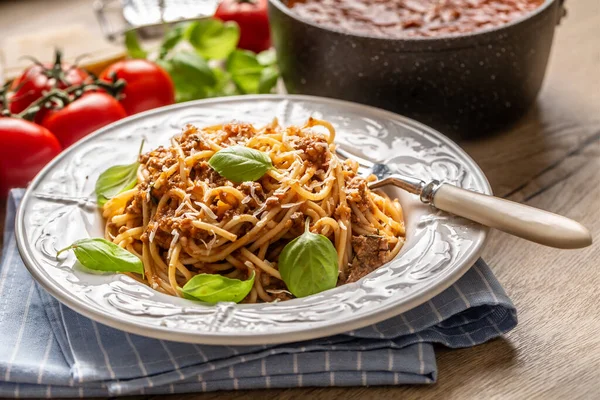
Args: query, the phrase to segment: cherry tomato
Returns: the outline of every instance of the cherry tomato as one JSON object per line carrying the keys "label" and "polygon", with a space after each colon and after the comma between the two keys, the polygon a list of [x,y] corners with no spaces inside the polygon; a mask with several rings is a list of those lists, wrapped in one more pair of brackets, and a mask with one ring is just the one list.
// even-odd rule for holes
{"label": "cherry tomato", "polygon": [[250,50],[256,53],[269,49],[271,46],[270,31],[267,10],[267,0],[223,0],[219,5],[215,13],[215,17],[223,21],[236,21],[240,27],[240,40],[237,46],[242,49]]}
{"label": "cherry tomato", "polygon": [[101,73],[100,78],[110,83],[112,74],[116,74],[117,77],[125,80],[126,84],[121,96],[120,102],[129,116],[140,112],[174,103],[175,99],[173,82],[167,72],[159,66],[149,61],[140,59],[132,59],[117,62],[106,69]]}
{"label": "cherry tomato", "polygon": [[68,104],[63,108],[49,111],[43,118],[42,125],[51,131],[65,148],[98,129],[108,124],[116,121],[127,116],[126,112],[121,105],[116,99],[104,92],[88,92],[78,99]]}
{"label": "cherry tomato", "polygon": [[[57,52],[55,64],[36,64],[26,69],[21,76],[14,80],[11,84],[9,98],[10,96],[9,108],[11,113],[17,114],[24,110],[33,102],[41,97],[44,93],[54,88],[64,89],[82,83],[89,75],[83,70],[61,61],[61,53]],[[37,121],[41,120],[41,116],[35,120]]]}
{"label": "cherry tomato", "polygon": [[6,197],[9,189],[17,187],[25,187],[32,178],[52,159],[61,152],[61,146],[56,137],[46,128],[22,119],[6,117],[0,119],[0,198]]}

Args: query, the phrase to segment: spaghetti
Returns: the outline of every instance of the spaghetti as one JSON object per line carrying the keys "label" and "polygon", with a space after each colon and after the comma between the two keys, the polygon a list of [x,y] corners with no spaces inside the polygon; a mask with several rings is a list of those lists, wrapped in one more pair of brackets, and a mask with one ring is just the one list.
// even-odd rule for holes
{"label": "spaghetti", "polygon": [[[281,127],[276,120],[260,129],[244,122],[212,126],[201,129],[188,125],[181,134],[172,138],[169,147],[161,147],[140,156],[136,186],[110,199],[103,207],[103,215],[106,219],[105,238],[139,257],[144,265],[145,275],[129,274],[134,278],[164,293],[181,296],[180,288],[195,275],[201,273],[217,274],[243,280],[255,272],[254,286],[243,302],[283,300],[292,298],[278,270],[278,256],[286,244],[303,233],[306,218],[310,218],[309,229],[330,239],[338,253],[339,285],[357,280],[395,257],[404,243],[405,230],[400,204],[383,193],[372,192],[366,185],[375,177],[363,178],[357,174],[358,164],[349,159],[342,162],[335,154],[335,130],[329,122],[310,118],[304,126]],[[268,154],[274,167],[255,182],[234,183],[226,179],[209,166],[208,161],[218,150],[234,145],[242,145]]]}

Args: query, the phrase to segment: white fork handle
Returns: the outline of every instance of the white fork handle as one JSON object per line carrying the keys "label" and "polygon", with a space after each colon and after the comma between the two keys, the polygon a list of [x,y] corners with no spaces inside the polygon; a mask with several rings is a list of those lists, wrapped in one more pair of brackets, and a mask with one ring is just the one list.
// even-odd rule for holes
{"label": "white fork handle", "polygon": [[592,238],[588,229],[574,220],[549,212],[507,200],[466,190],[449,184],[441,184],[434,194],[432,204],[439,209],[528,240],[541,244],[557,248],[570,249],[586,247],[592,243]]}

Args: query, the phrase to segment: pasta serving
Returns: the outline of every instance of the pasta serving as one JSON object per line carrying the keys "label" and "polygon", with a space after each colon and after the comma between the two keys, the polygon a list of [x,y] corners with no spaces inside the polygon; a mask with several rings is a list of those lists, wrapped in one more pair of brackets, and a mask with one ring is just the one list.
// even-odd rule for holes
{"label": "pasta serving", "polygon": [[[294,297],[280,270],[280,257],[286,245],[306,232],[324,235],[335,249],[335,276],[334,286],[356,281],[396,256],[404,243],[405,229],[400,204],[383,193],[371,191],[367,185],[374,177],[363,178],[357,174],[358,164],[350,159],[342,161],[335,154],[335,130],[329,122],[310,118],[303,127],[282,127],[275,121],[260,129],[245,123],[235,123],[199,128],[189,125],[178,135],[171,139],[170,145],[140,155],[136,186],[113,197],[103,205],[103,215],[106,219],[105,239],[136,255],[143,263],[143,274],[128,273],[134,278],[161,292],[183,297],[182,288],[198,274],[210,274],[243,281],[254,279],[242,302],[251,303],[290,299]],[[229,180],[212,167],[214,156],[228,147],[232,154],[235,149],[250,149],[264,155],[270,165],[261,177],[247,181]],[[242,163],[236,166],[240,173],[249,173],[251,168]],[[308,258],[322,255],[309,253]]]}

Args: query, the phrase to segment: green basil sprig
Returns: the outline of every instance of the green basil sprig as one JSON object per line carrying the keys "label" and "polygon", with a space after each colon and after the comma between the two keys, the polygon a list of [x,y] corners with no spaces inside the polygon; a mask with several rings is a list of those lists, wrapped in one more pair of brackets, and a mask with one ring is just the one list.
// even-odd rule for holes
{"label": "green basil sprig", "polygon": [[227,179],[237,183],[251,181],[255,181],[261,178],[268,170],[274,168],[269,155],[263,152],[243,146],[237,145],[225,148],[219,151],[212,156],[209,161],[209,165],[221,175]]}
{"label": "green basil sprig", "polygon": [[323,235],[311,233],[309,229],[309,219],[307,219],[304,233],[286,245],[280,255],[278,267],[283,280],[292,294],[297,297],[303,297],[318,293],[335,287],[338,279],[338,255],[336,249],[328,238]]}
{"label": "green basil sprig", "polygon": [[[184,38],[185,33],[188,25],[182,24],[177,24],[165,33],[161,44],[159,50],[159,59],[164,58],[168,53],[171,50],[179,44]],[[131,52],[131,48],[126,42],[126,47],[129,53]],[[137,42],[137,35],[136,40]]]}
{"label": "green basil sprig", "polygon": [[244,299],[252,289],[254,283],[255,273],[253,270],[251,277],[247,280],[243,281],[229,278],[215,274],[199,274],[195,276],[186,283],[182,289],[184,295],[187,299],[204,301],[208,303],[227,302],[233,302],[237,303]]}
{"label": "green basil sprig", "polygon": [[192,22],[177,24],[166,31],[158,51],[146,51],[139,42],[136,30],[126,32],[125,43],[129,55],[133,58],[145,58],[157,63],[166,70],[173,80],[177,103],[196,99],[254,93],[271,93],[275,90],[279,75],[275,53],[270,49],[257,54],[248,51],[236,49],[240,35],[239,25],[232,21],[224,22],[214,19],[205,19]]}
{"label": "green basil sprig", "polygon": [[125,33],[125,45],[128,51],[130,58],[143,59],[147,58],[148,54],[141,46],[138,40],[136,30],[130,30]]}
{"label": "green basil sprig", "polygon": [[113,243],[101,238],[89,238],[76,241],[71,245],[61,250],[57,253],[57,257],[62,253],[72,249],[78,261],[85,267],[93,270],[109,272],[132,272],[142,274],[144,271],[142,262],[138,257]]}
{"label": "green basil sprig", "polygon": [[[133,188],[137,182],[137,171],[140,165],[137,160],[133,163],[128,165],[119,165],[111,167],[104,171],[99,177],[96,183],[95,190],[97,197],[97,201],[100,206],[103,206],[107,201],[120,193]],[[138,155],[141,153],[144,142],[142,140]]]}
{"label": "green basil sprig", "polygon": [[221,60],[226,58],[230,53],[236,49],[240,36],[240,30],[238,24],[232,21],[225,22],[215,19],[203,19],[190,24],[188,26],[185,36],[194,49],[203,57],[208,60]]}

